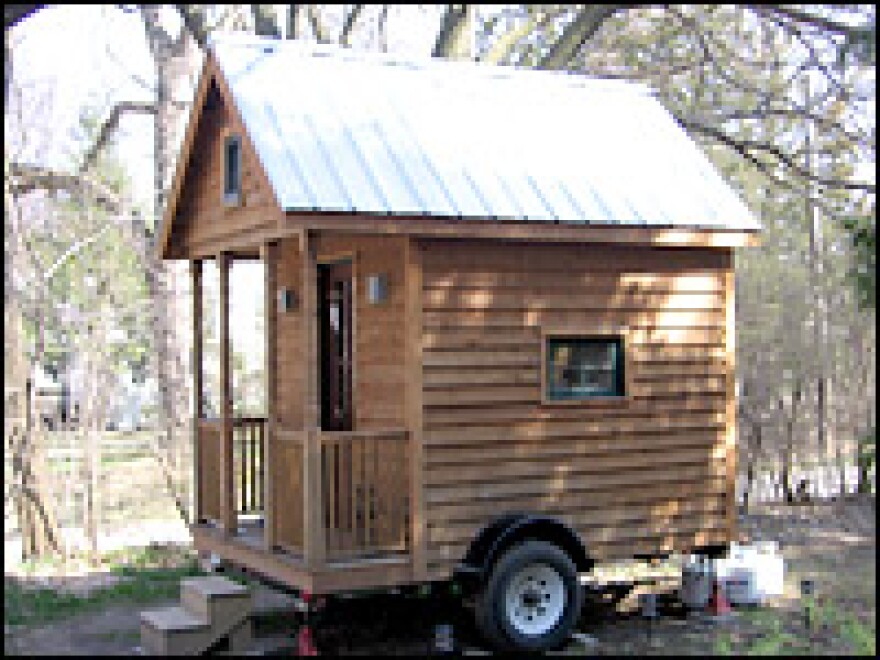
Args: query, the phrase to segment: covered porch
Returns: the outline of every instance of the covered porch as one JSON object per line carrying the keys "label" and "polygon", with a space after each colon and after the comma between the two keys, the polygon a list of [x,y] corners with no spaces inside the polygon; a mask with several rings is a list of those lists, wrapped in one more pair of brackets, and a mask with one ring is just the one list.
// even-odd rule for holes
{"label": "covered porch", "polygon": [[[194,330],[193,343],[195,408],[194,439],[195,516],[192,531],[196,548],[279,582],[316,593],[410,581],[411,517],[410,508],[411,468],[410,435],[405,428],[336,430],[320,429],[318,293],[316,283],[317,262],[305,239],[300,239],[301,253],[313,257],[302,259],[301,288],[296,312],[302,319],[302,353],[296,368],[304,370],[302,390],[294,393],[302,399],[303,425],[293,426],[282,407],[291,405],[289,389],[279,394],[279,308],[279,251],[288,247],[277,242],[264,244],[258,251],[223,252],[214,256],[219,277],[219,415],[208,416],[205,404],[203,264],[208,258],[191,261]],[[232,345],[230,329],[230,270],[235,259],[259,260],[263,268],[266,415],[242,415],[233,413]]]}

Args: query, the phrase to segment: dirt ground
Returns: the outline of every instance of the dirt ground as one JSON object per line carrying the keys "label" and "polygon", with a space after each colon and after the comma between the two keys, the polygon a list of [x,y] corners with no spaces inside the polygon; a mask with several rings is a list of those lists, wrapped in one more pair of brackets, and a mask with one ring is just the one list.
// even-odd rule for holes
{"label": "dirt ground", "polygon": [[[654,655],[698,655],[728,653],[765,653],[854,654],[865,649],[852,640],[864,633],[852,632],[857,621],[873,638],[876,630],[876,513],[874,497],[861,497],[838,502],[787,506],[766,504],[741,519],[741,530],[746,539],[778,541],[786,561],[786,594],[760,608],[737,608],[730,619],[716,623],[682,608],[675,597],[675,578],[653,586],[659,597],[660,616],[649,629],[638,615],[636,604],[640,587],[629,592],[591,591],[579,627],[579,634],[559,653],[569,655],[649,654]],[[368,596],[337,602],[328,611],[316,637],[321,651],[330,654],[429,654],[436,623],[452,623],[457,647],[463,654],[486,655],[467,614],[452,594],[436,593],[426,596]],[[129,654],[140,644],[138,612],[148,608],[142,605],[115,604],[99,611],[79,614],[49,625],[6,627],[4,650],[7,654],[71,654],[94,655]],[[267,606],[255,621],[254,654],[289,655],[295,650],[296,617]],[[802,578],[811,578],[817,587],[812,630],[805,627],[798,586]],[[270,596],[261,591],[264,604]]]}

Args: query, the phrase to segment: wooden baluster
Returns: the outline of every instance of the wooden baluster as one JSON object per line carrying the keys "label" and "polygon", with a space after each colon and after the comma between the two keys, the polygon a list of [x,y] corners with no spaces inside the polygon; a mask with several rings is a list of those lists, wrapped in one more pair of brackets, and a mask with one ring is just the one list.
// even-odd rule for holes
{"label": "wooden baluster", "polygon": [[372,521],[372,499],[374,488],[374,451],[376,438],[364,438],[363,442],[364,446],[363,466],[364,484],[364,547],[369,549],[374,542],[373,538]]}
{"label": "wooden baluster", "polygon": [[361,476],[360,475],[361,487],[360,491],[361,495],[360,501],[361,523],[360,550],[363,551],[368,545],[368,537],[369,523],[368,514],[369,488],[367,468],[368,460],[368,438],[361,438],[359,442],[361,458],[360,460]]}
{"label": "wooden baluster", "polygon": [[254,512],[259,511],[259,502],[257,496],[257,470],[256,463],[258,443],[259,438],[258,433],[259,428],[257,421],[252,421],[250,425],[251,444],[250,467],[250,503]]}
{"label": "wooden baluster", "polygon": [[410,535],[411,519],[414,514],[413,507],[413,500],[408,496],[412,489],[410,482],[412,478],[412,474],[409,463],[413,460],[411,455],[414,448],[408,435],[398,445],[399,469],[398,483],[400,488],[397,497],[399,501],[400,515],[400,531],[398,545],[405,550],[411,550],[412,539]]}
{"label": "wooden baluster", "polygon": [[339,471],[338,462],[339,450],[338,443],[334,442],[329,448],[329,454],[331,458],[331,468],[329,472],[329,482],[330,486],[327,500],[330,515],[328,522],[328,539],[333,538],[333,548],[328,547],[328,554],[332,554],[337,551],[338,543],[338,507]]}
{"label": "wooden baluster", "polygon": [[356,483],[355,479],[356,471],[354,445],[350,439],[346,441],[346,452],[348,456],[348,472],[347,476],[348,482],[349,496],[347,504],[348,510],[348,531],[346,549],[349,551],[356,536]]}
{"label": "wooden baluster", "polygon": [[389,444],[386,454],[388,492],[386,496],[388,504],[389,543],[396,543],[398,523],[397,523],[399,503],[394,492],[394,487],[398,478],[398,473],[396,444]]}
{"label": "wooden baluster", "polygon": [[250,456],[252,451],[250,439],[251,426],[249,422],[245,422],[241,429],[241,440],[244,448],[243,452],[242,473],[244,477],[245,491],[245,497],[244,508],[250,513],[252,506],[252,499],[250,487],[252,478],[249,469]]}
{"label": "wooden baluster", "polygon": [[265,458],[266,434],[265,422],[260,422],[259,429],[259,440],[258,477],[258,486],[257,490],[258,506],[265,518],[265,498],[264,494],[265,484],[265,477],[264,473],[265,465],[264,456]]}
{"label": "wooden baluster", "polygon": [[242,511],[246,511],[247,507],[247,455],[248,449],[246,439],[246,433],[247,429],[246,425],[238,425],[235,427],[237,444],[239,448],[239,454],[238,467],[240,471],[240,478],[241,484],[240,488],[239,501]]}

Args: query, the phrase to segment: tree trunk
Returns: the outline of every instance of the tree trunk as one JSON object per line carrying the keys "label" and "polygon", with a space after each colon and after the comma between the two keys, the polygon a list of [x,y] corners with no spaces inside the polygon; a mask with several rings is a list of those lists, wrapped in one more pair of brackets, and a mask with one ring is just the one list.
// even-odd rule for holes
{"label": "tree trunk", "polygon": [[177,470],[174,459],[175,439],[185,437],[177,427],[182,425],[187,397],[187,383],[175,366],[181,362],[174,355],[177,347],[176,332],[173,322],[173,309],[165,282],[169,273],[164,263],[156,257],[152,238],[159,235],[166,194],[165,185],[169,178],[170,153],[177,116],[171,93],[179,76],[186,74],[188,51],[188,33],[182,32],[176,41],[171,39],[159,23],[157,6],[141,6],[141,13],[150,50],[153,57],[156,73],[156,112],[154,116],[154,190],[155,199],[153,229],[149,232],[145,222],[132,228],[142,260],[149,297],[152,302],[149,321],[152,339],[152,371],[159,385],[160,404],[158,424],[159,435],[153,451],[176,507],[184,522],[189,523],[189,506],[176,482]]}
{"label": "tree trunk", "polygon": [[98,442],[97,431],[89,422],[80,424],[80,441],[83,447],[83,454],[81,468],[81,482],[84,488],[83,511],[83,527],[86,539],[86,555],[91,566],[97,565],[99,556],[98,542],[99,526],[98,501],[98,476],[97,471],[99,463],[97,446]]}
{"label": "tree trunk", "polygon": [[[6,310],[6,333],[5,350],[9,358],[6,382],[22,390],[17,398],[19,422],[9,429],[7,436],[7,445],[12,461],[13,500],[22,540],[21,557],[23,561],[45,558],[61,554],[60,535],[54,508],[54,503],[47,485],[49,474],[44,458],[47,435],[39,419],[34,419],[33,392],[22,345],[21,315],[15,301],[9,301]],[[42,326],[40,321],[36,355],[41,358],[43,353]]]}
{"label": "tree trunk", "polygon": [[875,431],[872,429],[869,435],[859,439],[857,447],[857,459],[858,473],[857,492],[861,494],[873,492],[870,476],[870,470],[876,459],[875,453],[876,449]]}
{"label": "tree trunk", "polygon": [[[791,483],[794,453],[794,430],[795,422],[797,418],[798,406],[802,396],[802,389],[799,381],[794,386],[792,394],[792,401],[790,413],[786,421],[786,433],[782,455],[782,469],[781,476],[784,501],[791,504],[794,500],[794,490]],[[784,405],[780,399],[780,406]]]}
{"label": "tree trunk", "polygon": [[471,17],[472,6],[452,4],[447,6],[441,24],[441,28],[432,51],[432,57],[456,59],[470,59],[474,56],[471,40],[473,28]]}
{"label": "tree trunk", "polygon": [[789,447],[784,453],[783,451],[781,473],[781,485],[783,493],[783,498],[785,503],[789,504],[794,502],[794,493],[791,482],[791,477],[792,461],[793,455]]}

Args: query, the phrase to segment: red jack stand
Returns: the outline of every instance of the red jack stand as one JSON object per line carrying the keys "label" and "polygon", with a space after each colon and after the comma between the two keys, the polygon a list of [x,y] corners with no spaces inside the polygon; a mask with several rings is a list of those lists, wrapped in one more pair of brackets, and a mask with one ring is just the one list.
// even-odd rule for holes
{"label": "red jack stand", "polygon": [[714,618],[720,618],[729,617],[733,612],[732,608],[721,587],[720,581],[716,576],[713,580],[713,588],[708,607],[708,615]]}
{"label": "red jack stand", "polygon": [[314,636],[310,625],[307,623],[301,626],[297,635],[297,655],[302,656],[318,656],[318,651],[314,641]]}
{"label": "red jack stand", "polygon": [[316,618],[320,610],[325,606],[325,599],[322,597],[316,597],[311,593],[307,591],[303,591],[300,595],[299,605],[300,609],[303,614],[303,620],[296,637],[297,655],[302,656],[317,656],[319,655],[314,632],[314,626],[316,622]]}

